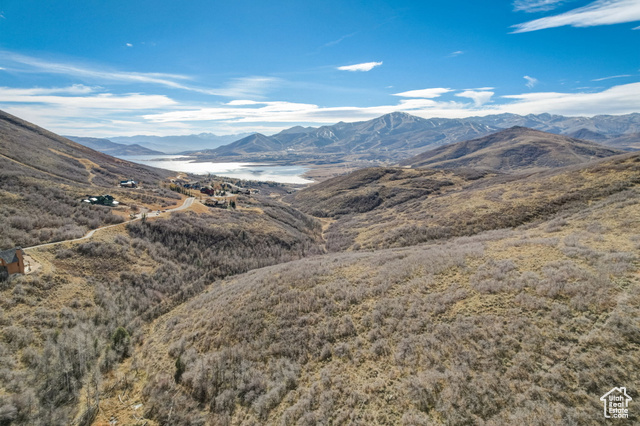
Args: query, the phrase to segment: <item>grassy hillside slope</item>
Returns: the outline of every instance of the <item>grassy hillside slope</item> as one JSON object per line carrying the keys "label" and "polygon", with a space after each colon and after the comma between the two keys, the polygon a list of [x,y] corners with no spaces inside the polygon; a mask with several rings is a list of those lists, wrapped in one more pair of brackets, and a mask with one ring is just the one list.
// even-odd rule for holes
{"label": "grassy hillside slope", "polygon": [[[159,187],[160,181],[168,176],[170,172],[120,160],[85,147],[11,115],[0,111],[0,248],[8,248],[17,245],[28,246],[82,236],[87,230],[103,225],[121,222],[123,218],[115,214],[107,207],[82,205],[81,199],[88,194],[97,195],[109,193],[128,204],[154,204],[158,206],[174,204],[180,197]],[[143,182],[145,189],[128,191],[118,189],[119,180],[130,178]]]}
{"label": "grassy hillside slope", "polygon": [[[638,270],[640,242],[640,190],[634,187],[525,226],[494,231],[406,248],[334,254],[256,270],[211,286],[205,293],[157,320],[138,354],[148,379],[143,392],[144,413],[162,424],[390,424],[413,425],[442,424],[598,424],[603,412],[599,397],[618,384],[636,390],[640,384],[640,285]],[[629,421],[638,421],[637,412]]]}
{"label": "grassy hillside slope", "polygon": [[131,390],[118,372],[121,363],[139,371],[141,361],[133,352],[133,348],[146,340],[148,324],[180,304],[201,293],[205,287],[224,277],[322,252],[319,222],[273,200],[256,201],[244,200],[239,210],[208,209],[200,204],[194,211],[176,213],[168,218],[149,219],[101,231],[88,241],[63,244],[32,250],[28,253],[43,266],[39,273],[26,276],[12,276],[9,281],[0,282],[0,424],[41,425],[66,424],[92,424],[96,416],[121,412],[123,408],[117,397],[126,399]]}
{"label": "grassy hillside slope", "polygon": [[402,166],[448,168],[469,167],[509,171],[537,170],[560,167],[578,164],[622,153],[622,151],[595,143],[521,127],[514,127],[480,138],[443,146],[423,153],[401,162]]}
{"label": "grassy hillside slope", "polygon": [[[362,170],[347,176],[337,177],[298,192],[292,199],[293,205],[310,214],[335,218],[325,236],[330,250],[386,248],[412,245],[435,239],[474,234],[482,231],[515,226],[547,218],[563,209],[584,207],[590,202],[634,186],[640,182],[640,154],[624,154],[585,165],[548,171],[513,175],[455,170],[432,170],[392,168]],[[357,209],[348,209],[349,205],[364,206]],[[362,199],[369,200],[368,204],[361,203]]]}

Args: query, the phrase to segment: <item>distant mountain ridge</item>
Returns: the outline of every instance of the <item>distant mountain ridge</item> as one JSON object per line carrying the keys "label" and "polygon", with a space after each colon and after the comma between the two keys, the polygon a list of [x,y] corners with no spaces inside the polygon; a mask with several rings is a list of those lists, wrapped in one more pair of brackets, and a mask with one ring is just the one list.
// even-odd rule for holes
{"label": "distant mountain ridge", "polygon": [[271,136],[255,134],[215,149],[202,151],[201,155],[211,158],[253,156],[253,157],[302,158],[314,155],[322,155],[340,158],[347,156],[351,158],[400,161],[417,154],[426,149],[477,138],[515,126],[526,127],[551,133],[575,137],[625,149],[640,148],[640,139],[635,142],[640,133],[640,113],[635,113],[621,116],[569,117],[547,114],[521,116],[514,114],[505,114],[459,119],[432,118],[426,119],[399,112],[395,112],[368,121],[349,123],[340,122],[334,125],[315,128],[296,126]]}
{"label": "distant mountain ridge", "polygon": [[396,111],[369,121],[350,123],[340,122],[334,125],[315,128],[294,127],[268,137],[264,135],[252,135],[228,145],[204,152],[209,155],[224,157],[263,153],[276,153],[301,156],[319,154],[327,154],[337,156],[347,155],[369,159],[399,159],[407,156],[407,153],[417,153],[429,145],[451,143],[490,133],[499,129],[487,125],[459,120],[433,119],[429,120]]}
{"label": "distant mountain ridge", "polygon": [[138,144],[145,147],[171,154],[181,153],[187,151],[193,151],[209,149],[213,149],[223,145],[231,143],[246,136],[250,135],[250,133],[244,133],[229,135],[216,135],[212,133],[202,133],[198,134],[169,136],[161,136],[145,135],[110,137],[109,140],[113,142],[130,145],[131,144]]}
{"label": "distant mountain ridge", "polygon": [[100,152],[115,156],[144,155],[161,155],[166,154],[163,152],[149,149],[137,144],[132,144],[130,145],[117,143],[113,142],[108,139],[85,137],[69,136],[64,136],[66,138]]}
{"label": "distant mountain ridge", "polygon": [[479,138],[438,147],[401,162],[402,166],[442,168],[453,168],[466,167],[488,169],[503,171],[518,171],[530,169],[548,169],[584,163],[597,159],[624,153],[624,151],[601,145],[596,143],[517,126]]}

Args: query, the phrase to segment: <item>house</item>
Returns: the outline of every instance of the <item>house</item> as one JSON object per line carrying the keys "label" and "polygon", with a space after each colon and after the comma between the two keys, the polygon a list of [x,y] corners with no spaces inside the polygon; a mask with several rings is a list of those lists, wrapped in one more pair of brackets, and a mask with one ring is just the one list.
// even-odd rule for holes
{"label": "house", "polygon": [[87,195],[85,199],[81,202],[92,204],[97,204],[106,206],[115,207],[119,205],[119,202],[115,200],[113,196],[106,194],[108,195],[97,196],[93,196]]}
{"label": "house", "polygon": [[25,273],[24,256],[24,252],[20,247],[16,247],[16,248],[0,251],[0,269],[2,268],[6,269],[9,275],[18,273],[23,274]]}
{"label": "house", "polygon": [[131,179],[128,180],[120,181],[120,187],[133,188],[137,188],[138,183],[135,181]]}
{"label": "house", "polygon": [[201,187],[201,185],[199,181],[191,181],[186,183],[185,182],[182,186],[185,188],[190,189],[200,189]]}
{"label": "house", "polygon": [[232,194],[237,194],[237,193],[249,195],[250,193],[250,189],[237,186],[233,184],[229,183],[227,183],[228,186]]}
{"label": "house", "polygon": [[200,192],[205,194],[211,196],[215,194],[215,189],[214,189],[210,187],[205,187],[200,189]]}

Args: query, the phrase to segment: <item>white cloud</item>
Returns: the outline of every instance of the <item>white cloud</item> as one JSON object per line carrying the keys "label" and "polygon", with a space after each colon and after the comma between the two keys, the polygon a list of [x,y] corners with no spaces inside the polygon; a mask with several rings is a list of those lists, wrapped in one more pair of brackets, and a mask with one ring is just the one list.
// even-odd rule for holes
{"label": "white cloud", "polygon": [[554,92],[532,93],[502,96],[506,99],[516,99],[515,103],[510,103],[500,106],[504,110],[518,114],[541,113],[545,112],[571,116],[580,115],[591,116],[601,114],[626,114],[640,111],[640,82],[616,86],[599,92],[585,93],[560,93]]}
{"label": "white cloud", "polygon": [[255,76],[232,79],[220,88],[206,88],[189,85],[184,82],[193,79],[189,76],[163,73],[145,73],[110,70],[103,68],[99,69],[87,66],[49,61],[0,50],[0,58],[27,68],[17,71],[51,74],[58,74],[101,82],[108,81],[132,84],[139,83],[152,84],[177,89],[224,97],[260,97],[272,86],[279,84],[280,79],[269,77]]}
{"label": "white cloud", "polygon": [[598,0],[586,6],[575,9],[562,14],[538,19],[513,26],[514,30],[513,33],[518,33],[527,32],[563,26],[584,27],[632,22],[640,20],[640,1],[636,0]]}
{"label": "white cloud", "polygon": [[125,46],[128,47],[133,47],[133,44],[130,43],[126,43]]}
{"label": "white cloud", "polygon": [[631,75],[626,74],[624,75],[619,75],[604,77],[591,80],[591,81],[595,82],[600,81],[611,79],[627,77],[631,77]]}
{"label": "white cloud", "polygon": [[460,55],[464,53],[463,51],[456,51],[452,52],[447,56],[451,57],[455,57]]}
{"label": "white cloud", "polygon": [[88,92],[61,92],[61,89],[17,89],[0,87],[0,104],[42,104],[49,108],[68,107],[79,109],[117,110],[122,111],[157,109],[178,104],[164,95],[147,95],[136,93],[117,95],[109,93],[101,93],[90,96],[59,96],[52,93],[82,94]]}
{"label": "white cloud", "polygon": [[599,92],[585,93],[530,93],[502,96],[500,102],[490,102],[493,92],[465,91],[456,95],[470,99],[474,102],[439,101],[426,98],[415,98],[403,99],[397,104],[368,107],[363,108],[346,106],[334,107],[321,107],[317,105],[277,101],[261,102],[235,101],[216,107],[184,109],[164,112],[146,114],[142,117],[150,122],[165,124],[194,122],[202,127],[208,122],[211,127],[223,125],[235,127],[239,125],[246,129],[247,124],[254,123],[259,126],[278,126],[285,123],[310,124],[331,124],[341,121],[349,122],[371,119],[390,112],[401,111],[426,118],[438,117],[449,118],[459,118],[473,116],[506,113],[526,114],[547,112],[556,114],[569,115],[625,114],[640,111],[640,82],[616,87]]}
{"label": "white cloud", "polygon": [[538,80],[536,78],[525,75],[523,78],[527,81],[526,86],[531,89],[532,88],[538,83]]}
{"label": "white cloud", "polygon": [[378,66],[380,66],[384,63],[381,61],[379,62],[370,62],[351,65],[337,67],[338,70],[356,72],[365,72],[369,71]]}
{"label": "white cloud", "polygon": [[69,87],[49,88],[18,88],[0,87],[0,94],[3,96],[25,96],[25,97],[37,95],[64,94],[69,94],[73,95],[82,94],[86,94],[94,92],[96,88],[86,86],[79,84],[68,86]]}
{"label": "white cloud", "polygon": [[491,97],[495,94],[491,91],[481,91],[467,90],[456,94],[455,96],[468,98],[473,100],[476,107],[480,107],[490,101]]}
{"label": "white cloud", "polygon": [[552,10],[556,8],[566,1],[564,0],[517,0],[513,2],[514,11],[523,11],[528,13],[546,11]]}
{"label": "white cloud", "polygon": [[393,96],[407,97],[416,98],[435,98],[440,96],[445,93],[451,92],[452,90],[448,88],[429,88],[427,89],[423,89],[407,91],[393,94]]}
{"label": "white cloud", "polygon": [[357,34],[359,32],[355,32],[348,34],[344,35],[337,39],[324,44],[322,47],[330,47],[336,45],[340,43],[346,39],[351,37]]}

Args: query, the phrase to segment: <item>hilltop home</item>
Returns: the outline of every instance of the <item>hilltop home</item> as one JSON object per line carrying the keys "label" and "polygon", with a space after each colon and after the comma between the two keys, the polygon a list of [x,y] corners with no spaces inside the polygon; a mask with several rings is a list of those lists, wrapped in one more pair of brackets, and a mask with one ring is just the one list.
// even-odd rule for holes
{"label": "hilltop home", "polygon": [[96,196],[86,195],[86,199],[82,200],[84,203],[104,205],[105,206],[115,207],[119,205],[119,202],[115,200],[113,196],[106,194],[108,195]]}
{"label": "hilltop home", "polygon": [[125,180],[120,182],[120,186],[122,187],[133,188],[137,188],[138,183],[136,181],[129,179],[131,180]]}
{"label": "hilltop home", "polygon": [[24,274],[25,270],[24,263],[24,252],[20,247],[16,247],[16,248],[0,251],[0,268],[5,268],[10,276],[17,273]]}

